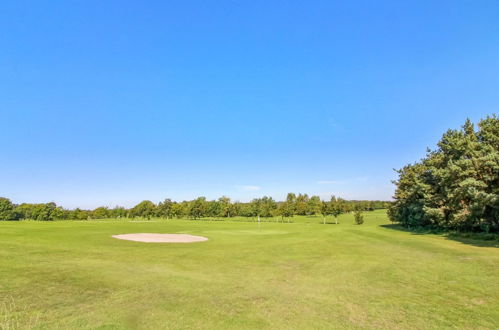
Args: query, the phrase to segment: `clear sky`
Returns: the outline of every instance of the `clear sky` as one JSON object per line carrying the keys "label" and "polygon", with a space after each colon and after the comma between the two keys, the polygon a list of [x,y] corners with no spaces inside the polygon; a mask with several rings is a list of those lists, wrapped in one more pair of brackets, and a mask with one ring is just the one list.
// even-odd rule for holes
{"label": "clear sky", "polygon": [[224,195],[243,201],[266,194],[282,200],[289,191],[327,196],[334,194],[350,199],[389,199],[393,193],[394,169],[423,157],[426,147],[433,147],[445,129],[459,127],[468,116],[474,121],[499,110],[499,1],[220,1],[3,1],[0,6],[0,194],[17,202],[55,202],[65,207],[130,206],[146,198],[156,202],[168,197],[178,201],[204,195],[210,199]]}

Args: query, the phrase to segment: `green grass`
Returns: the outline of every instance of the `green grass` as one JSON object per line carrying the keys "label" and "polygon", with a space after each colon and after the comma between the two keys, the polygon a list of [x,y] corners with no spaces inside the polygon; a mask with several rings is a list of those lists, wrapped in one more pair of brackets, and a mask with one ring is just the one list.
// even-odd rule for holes
{"label": "green grass", "polygon": [[[419,235],[400,230],[390,225],[383,210],[365,214],[365,225],[353,225],[353,215],[341,215],[339,224],[322,225],[320,217],[295,217],[294,223],[205,221],[171,220],[144,222],[110,221],[0,222],[0,329],[36,328],[152,329],[163,328],[264,328],[271,329],[338,328],[499,328],[499,249],[496,241],[455,240],[442,235]],[[159,244],[124,241],[111,238],[111,234],[134,233],[138,232],[189,233],[208,237],[210,241],[191,244]]]}

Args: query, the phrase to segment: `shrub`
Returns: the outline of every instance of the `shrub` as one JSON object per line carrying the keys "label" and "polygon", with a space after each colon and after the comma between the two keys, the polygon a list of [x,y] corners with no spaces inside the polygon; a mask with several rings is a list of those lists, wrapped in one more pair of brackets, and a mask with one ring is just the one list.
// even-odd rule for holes
{"label": "shrub", "polygon": [[355,211],[354,216],[355,223],[358,225],[360,225],[364,223],[364,217],[361,211]]}

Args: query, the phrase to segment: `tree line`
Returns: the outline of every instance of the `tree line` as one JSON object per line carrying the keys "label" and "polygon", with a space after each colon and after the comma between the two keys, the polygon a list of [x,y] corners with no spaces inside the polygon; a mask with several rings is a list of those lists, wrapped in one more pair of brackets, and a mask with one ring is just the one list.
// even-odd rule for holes
{"label": "tree line", "polygon": [[198,219],[203,218],[260,217],[266,218],[271,217],[289,218],[298,215],[310,216],[319,215],[324,217],[332,215],[336,217],[340,214],[355,211],[371,211],[377,209],[387,208],[390,202],[384,201],[367,201],[347,200],[333,196],[327,201],[321,200],[319,196],[309,196],[305,194],[288,193],[285,201],[276,201],[271,197],[254,198],[251,202],[234,202],[229,198],[224,196],[214,200],[208,200],[204,197],[199,197],[193,200],[178,202],[168,199],[156,204],[148,200],[143,201],[131,208],[127,208],[118,206],[113,208],[99,207],[93,210],[73,209],[65,209],[53,203],[44,203],[40,204],[24,203],[16,205],[6,198],[0,198],[0,220],[38,220],[42,221],[59,220],[78,220],[116,218],[163,218],[167,219],[180,218]]}
{"label": "tree line", "polygon": [[438,143],[436,150],[428,150],[425,158],[418,162],[406,166],[398,171],[399,177],[396,183],[395,201],[389,209],[389,215],[391,219],[407,227],[426,227],[464,231],[487,232],[499,232],[499,119],[495,114],[479,121],[478,128],[468,119],[461,129],[447,131]]}

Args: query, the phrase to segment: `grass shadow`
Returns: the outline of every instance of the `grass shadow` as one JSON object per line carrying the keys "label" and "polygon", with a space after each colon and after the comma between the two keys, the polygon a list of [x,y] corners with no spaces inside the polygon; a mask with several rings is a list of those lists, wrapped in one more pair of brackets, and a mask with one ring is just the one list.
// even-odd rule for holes
{"label": "grass shadow", "polygon": [[407,232],[413,235],[428,235],[426,234],[440,235],[449,240],[457,241],[461,243],[475,246],[480,247],[490,247],[499,248],[499,234],[482,233],[462,232],[458,232],[423,228],[418,228],[410,229],[402,226],[398,224],[385,224],[379,226],[381,227],[389,229]]}

